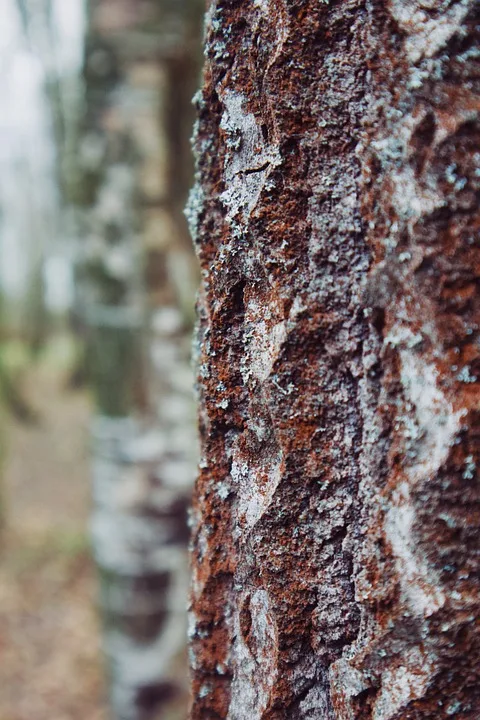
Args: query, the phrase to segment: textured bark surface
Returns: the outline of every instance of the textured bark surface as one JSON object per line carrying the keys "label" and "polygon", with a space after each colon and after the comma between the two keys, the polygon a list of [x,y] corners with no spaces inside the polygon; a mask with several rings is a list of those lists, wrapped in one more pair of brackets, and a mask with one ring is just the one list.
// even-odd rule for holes
{"label": "textured bark surface", "polygon": [[189,204],[189,216],[202,267],[198,357],[202,457],[194,504],[191,652],[194,719],[360,718],[380,720],[480,717],[478,612],[479,528],[478,478],[479,252],[473,236],[478,224],[478,76],[475,2],[407,1],[213,0],[207,13],[206,62],[196,138],[199,176]]}

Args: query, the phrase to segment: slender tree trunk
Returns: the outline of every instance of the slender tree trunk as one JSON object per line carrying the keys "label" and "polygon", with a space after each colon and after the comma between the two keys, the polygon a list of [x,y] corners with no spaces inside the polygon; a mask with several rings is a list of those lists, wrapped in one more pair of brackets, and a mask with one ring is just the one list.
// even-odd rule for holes
{"label": "slender tree trunk", "polygon": [[[186,711],[186,603],[188,582],[186,513],[193,481],[196,453],[189,367],[189,342],[190,318],[185,316],[183,297],[178,296],[175,270],[181,265],[188,294],[193,295],[193,251],[185,241],[185,221],[177,211],[179,192],[185,194],[185,164],[172,148],[168,118],[172,93],[172,63],[182,60],[186,71],[177,94],[190,96],[196,66],[196,23],[191,14],[194,1],[175,6],[166,1],[91,0],[85,64],[86,120],[79,153],[84,172],[82,255],[77,272],[87,327],[90,367],[97,408],[93,426],[94,507],[92,525],[94,552],[100,571],[105,648],[109,665],[112,708],[116,720],[150,720],[155,717],[182,718]],[[184,109],[175,103],[177,128],[186,123]],[[187,132],[177,143],[188,143]]]}
{"label": "slender tree trunk", "polygon": [[479,253],[474,241],[479,183],[474,163],[478,146],[478,76],[475,2],[259,0],[213,0],[208,9],[204,85],[198,104],[198,179],[188,209],[203,271],[199,308],[198,355],[202,456],[194,503],[193,568],[191,645],[195,720],[288,718],[404,720],[480,717],[478,590],[480,524],[477,467],[479,448]]}

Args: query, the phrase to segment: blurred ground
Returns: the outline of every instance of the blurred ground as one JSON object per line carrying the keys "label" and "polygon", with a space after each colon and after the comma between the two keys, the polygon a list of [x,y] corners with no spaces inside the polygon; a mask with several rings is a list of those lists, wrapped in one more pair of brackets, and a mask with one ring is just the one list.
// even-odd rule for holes
{"label": "blurred ground", "polygon": [[10,420],[6,438],[7,456],[3,471],[3,492],[5,504],[6,528],[1,538],[0,595],[0,720],[103,720],[107,718],[101,660],[99,625],[95,612],[95,575],[88,551],[86,528],[89,509],[89,475],[87,433],[89,410],[88,397],[82,392],[67,390],[67,377],[71,363],[71,347],[63,337],[50,345],[37,364],[26,372],[23,385],[25,397],[39,412],[38,423],[30,426]]}

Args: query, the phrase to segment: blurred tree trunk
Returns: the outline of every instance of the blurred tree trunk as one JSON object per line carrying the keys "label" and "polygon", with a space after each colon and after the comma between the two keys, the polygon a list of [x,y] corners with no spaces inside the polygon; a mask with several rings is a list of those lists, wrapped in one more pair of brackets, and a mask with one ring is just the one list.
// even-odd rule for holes
{"label": "blurred tree trunk", "polygon": [[[172,706],[184,717],[186,690],[185,630],[187,570],[187,541],[186,512],[194,475],[195,449],[188,339],[192,310],[187,312],[183,295],[193,297],[195,281],[195,262],[184,221],[177,209],[183,204],[190,174],[184,148],[188,147],[187,112],[198,70],[198,10],[196,2],[90,1],[84,75],[86,98],[86,112],[79,153],[84,182],[77,189],[81,241],[77,272],[80,316],[86,322],[90,377],[98,410],[93,425],[94,510],[92,524],[94,551],[101,575],[101,599],[114,717],[123,720],[141,720],[166,715]],[[175,74],[181,64],[182,76]]]}
{"label": "blurred tree trunk", "polygon": [[480,717],[479,650],[479,489],[477,473],[479,446],[479,251],[473,236],[478,227],[478,121],[477,8],[473,3],[282,0],[278,3],[212,0],[208,10],[204,86],[198,101],[198,181],[188,209],[203,271],[198,339],[202,458],[195,492],[191,645],[194,695],[192,718],[271,719],[289,718],[401,720]]}

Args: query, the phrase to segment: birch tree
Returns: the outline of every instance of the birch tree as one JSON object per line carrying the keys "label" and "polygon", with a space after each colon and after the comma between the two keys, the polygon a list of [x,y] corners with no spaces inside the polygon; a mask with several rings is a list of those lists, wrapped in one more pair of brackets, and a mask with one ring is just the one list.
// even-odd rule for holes
{"label": "birch tree", "polygon": [[197,99],[197,182],[187,209],[202,269],[197,340],[202,455],[194,502],[191,644],[194,719],[269,720],[284,718],[407,720],[480,717],[478,610],[479,539],[478,440],[479,319],[478,181],[478,5],[472,0],[348,0],[343,3],[313,0],[212,0],[208,7],[203,88]]}
{"label": "birch tree", "polygon": [[[100,597],[113,717],[117,720],[151,720],[155,717],[185,717],[186,680],[187,514],[196,457],[189,365],[189,323],[185,297],[192,293],[194,280],[192,249],[178,207],[189,175],[184,148],[188,143],[186,112],[196,76],[196,18],[194,1],[175,5],[167,1],[93,0],[89,5],[84,74],[85,92],[85,116],[79,151],[83,182],[79,190],[77,220],[80,232],[77,276],[80,314],[87,328],[90,376],[97,405],[92,430],[94,507],[92,521],[93,550],[100,572]],[[179,83],[178,64],[184,68]]]}

